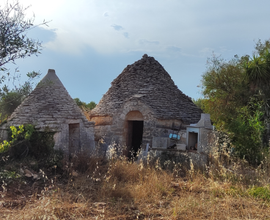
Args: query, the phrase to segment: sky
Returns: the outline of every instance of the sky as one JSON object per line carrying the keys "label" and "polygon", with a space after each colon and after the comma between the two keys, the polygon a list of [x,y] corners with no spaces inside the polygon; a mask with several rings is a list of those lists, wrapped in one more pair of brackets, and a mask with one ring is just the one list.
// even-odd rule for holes
{"label": "sky", "polygon": [[[39,56],[33,56],[16,62],[22,76],[31,71],[38,71],[42,74],[41,78],[46,75],[48,69],[55,69],[56,73],[68,91],[72,98],[78,98],[87,103],[91,101],[98,102],[111,86],[111,82],[129,65],[142,58],[144,54],[154,57],[165,69],[170,75],[180,90],[191,98],[197,99],[201,97],[201,79],[207,68],[207,59],[211,58],[214,54],[228,60],[232,59],[236,54],[242,56],[247,54],[252,55],[256,42],[260,39],[264,41],[270,39],[270,0],[264,0],[142,0],[48,0],[44,1],[32,0],[18,0],[23,7],[30,6],[26,11],[29,18],[35,16],[35,24],[40,24],[44,20],[49,21],[48,26],[38,26],[28,32],[28,37],[42,41],[43,48]],[[0,0],[0,8],[4,6],[7,0]]]}

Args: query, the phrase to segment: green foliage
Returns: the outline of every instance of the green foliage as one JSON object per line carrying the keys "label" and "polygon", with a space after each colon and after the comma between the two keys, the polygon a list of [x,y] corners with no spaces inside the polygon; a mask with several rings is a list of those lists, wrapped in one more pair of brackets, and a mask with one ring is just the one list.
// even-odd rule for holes
{"label": "green foliage", "polygon": [[225,124],[229,122],[234,118],[238,111],[238,109],[245,105],[248,101],[249,97],[249,90],[248,83],[245,77],[245,73],[242,67],[241,60],[236,58],[228,62],[216,57],[213,57],[208,63],[208,69],[206,73],[202,76],[203,92],[204,98],[202,107],[204,111],[210,113],[211,117],[215,124],[216,128],[223,130]]}
{"label": "green foliage", "polygon": [[26,139],[24,140],[30,140],[30,139],[32,135],[35,130],[33,125],[29,124],[26,125],[21,125],[17,128],[18,127],[12,126],[10,127],[12,140],[10,141],[14,142],[18,140]]}
{"label": "green foliage", "polygon": [[92,110],[93,109],[96,107],[96,103],[93,101],[92,101],[86,105],[88,109]]}
{"label": "green foliage", "polygon": [[268,84],[269,83],[270,75],[268,71],[269,71],[267,66],[268,62],[268,57],[269,52],[267,51],[268,54],[264,56],[258,56],[254,55],[252,59],[247,62],[246,67],[246,73],[247,77],[254,87],[258,88],[258,87],[262,86],[267,83]]}
{"label": "green foliage", "polygon": [[0,114],[1,112],[0,119],[1,121],[5,120],[8,116],[10,116],[13,112],[21,103],[30,93],[32,91],[33,85],[33,81],[32,83],[33,77],[41,76],[40,75],[40,73],[34,72],[30,72],[32,73],[28,73],[28,80],[22,85],[18,87],[16,87],[11,90],[10,91],[6,85],[2,89],[2,93],[0,89]]}
{"label": "green foliage", "polygon": [[[7,2],[0,7],[0,71],[7,71],[5,65],[9,63],[14,63],[18,59],[24,58],[33,55],[39,55],[41,48],[41,43],[37,40],[32,39],[27,36],[27,32],[35,26],[33,23],[34,21],[34,17],[30,19],[26,18],[26,12],[28,7],[24,8],[24,7],[20,5],[18,1],[16,1],[12,4]],[[42,24],[46,24],[45,20]]]}
{"label": "green foliage", "polygon": [[241,158],[245,158],[248,161],[253,164],[257,164],[261,162],[263,158],[263,154],[266,149],[262,141],[263,136],[265,129],[265,125],[262,119],[263,115],[262,108],[262,102],[258,102],[255,98],[246,106],[240,108],[236,118],[229,123],[226,124],[226,128],[230,131],[230,136],[232,140],[234,146],[235,154],[236,155]]}
{"label": "green foliage", "polygon": [[[12,3],[7,2],[0,5],[0,85],[0,108],[1,122],[10,115],[14,110],[29,93],[32,89],[32,85],[31,80],[40,75],[38,72],[31,72],[27,73],[28,79],[24,84],[17,87],[15,86],[14,82],[19,80],[20,76],[18,73],[19,72],[17,68],[15,68],[14,74],[11,75],[10,71],[7,67],[8,64],[15,64],[16,60],[25,58],[34,55],[38,55],[41,50],[41,43],[37,40],[28,37],[28,31],[35,27],[34,22],[34,15],[31,19],[26,17],[27,11],[29,7],[24,7],[19,4],[19,1],[15,1]],[[5,82],[12,80],[14,88],[10,90]],[[40,25],[47,25],[47,21],[43,21]]]}
{"label": "green foliage", "polygon": [[[264,115],[263,119],[264,117],[265,122],[269,124],[270,122],[270,51],[270,42],[266,40],[264,44],[262,44],[260,40],[256,46],[257,52],[254,54],[252,59],[247,59],[244,66],[245,66],[246,76],[248,80],[250,89],[259,99],[263,101]],[[265,138],[265,142],[269,142],[266,139],[270,139],[270,130],[266,135],[267,137]]]}
{"label": "green foliage", "polygon": [[32,168],[33,170],[38,171],[42,168],[51,169],[53,168],[56,171],[61,171],[63,166],[63,161],[64,155],[62,150],[54,150],[54,141],[53,137],[54,133],[47,129],[41,132],[36,130],[33,125],[21,125],[18,127],[11,126],[10,134],[9,134],[11,141],[7,142],[9,146],[5,152],[1,152],[0,157],[9,159],[0,161],[0,166],[8,163],[8,161],[20,160],[21,161],[28,164],[27,166]]}
{"label": "green foliage", "polygon": [[36,158],[36,159],[40,159],[45,158],[52,154],[54,151],[53,146],[54,148],[54,143],[53,134],[55,133],[50,132],[50,130],[49,129],[42,132],[41,132],[34,130],[29,139],[30,144],[29,151],[29,155]]}
{"label": "green foliage", "polygon": [[62,161],[64,157],[64,152],[61,150],[52,150],[50,154],[45,157],[44,166],[48,168],[54,167],[54,169],[59,168],[57,169],[62,169],[63,167],[63,163]]}
{"label": "green foliage", "polygon": [[7,184],[12,182],[13,181],[20,181],[21,176],[19,173],[15,171],[9,170],[3,169],[5,170],[0,170],[0,182],[1,180],[3,190],[5,190],[5,185],[7,185]]}
{"label": "green foliage", "polygon": [[252,187],[250,190],[249,188],[248,194],[256,198],[259,198],[265,200],[269,202],[270,200],[270,192],[269,187],[265,186],[266,187],[259,187],[256,186]]}
{"label": "green foliage", "polygon": [[245,67],[246,75],[248,79],[250,86],[250,88],[254,91],[262,90],[265,93],[269,91],[270,79],[270,54],[269,50],[270,48],[264,48],[264,52],[262,50],[260,55],[253,55],[253,59],[248,59],[244,66]]}
{"label": "green foliage", "polygon": [[16,179],[20,177],[20,175],[14,171],[9,171],[5,170],[1,172],[0,171],[0,176],[1,180],[12,179]]}
{"label": "green foliage", "polygon": [[192,99],[193,102],[198,108],[203,109],[204,109],[204,99],[200,98],[196,100],[194,99]]}
{"label": "green foliage", "polygon": [[6,153],[13,158],[19,158],[24,157],[28,155],[37,159],[42,159],[47,157],[55,151],[53,150],[54,144],[53,133],[48,130],[42,132],[36,131],[33,125],[28,124],[26,125],[20,125],[19,127],[11,126],[10,129],[10,141],[4,141],[0,146],[0,153],[8,152]]}
{"label": "green foliage", "polygon": [[95,109],[96,103],[92,101],[91,102],[87,104],[79,99],[80,98],[74,98],[74,100],[79,107],[83,110],[86,111],[84,110],[88,111],[86,110],[92,110],[94,107]]}
{"label": "green foliage", "polygon": [[228,134],[234,147],[234,154],[241,158],[245,158],[252,164],[256,164],[260,163],[263,154],[267,149],[266,147],[269,143],[270,133],[268,129],[270,121],[270,56],[269,49],[270,44],[268,40],[263,44],[259,41],[256,47],[257,51],[252,58],[246,55],[240,58],[236,55],[232,60],[227,61],[215,56],[209,60],[207,71],[203,74],[202,79],[203,91],[204,99],[200,100],[200,105],[204,112],[210,113],[213,122],[217,129]]}
{"label": "green foliage", "polygon": [[6,152],[9,148],[11,145],[11,143],[5,140],[0,144],[0,153]]}
{"label": "green foliage", "polygon": [[4,140],[0,145],[0,153],[6,152],[9,148],[15,144],[19,139],[24,139],[28,140],[30,135],[31,135],[31,131],[33,130],[33,126],[31,125],[27,125],[26,130],[24,126],[25,125],[20,125],[17,129],[15,126],[11,126],[10,128],[11,132],[11,138],[13,138],[9,141]]}
{"label": "green foliage", "polygon": [[7,116],[11,115],[14,110],[19,106],[23,99],[23,95],[17,92],[13,91],[7,93],[2,95],[2,100],[1,98],[0,102],[1,120],[5,119]]}

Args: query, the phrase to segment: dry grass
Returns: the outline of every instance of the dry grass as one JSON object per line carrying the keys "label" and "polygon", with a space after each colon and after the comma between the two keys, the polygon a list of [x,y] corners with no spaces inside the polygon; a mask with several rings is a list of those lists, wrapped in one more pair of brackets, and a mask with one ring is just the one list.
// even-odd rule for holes
{"label": "dry grass", "polygon": [[[152,166],[141,163],[132,163],[120,158],[109,161],[93,157],[89,160],[82,155],[72,161],[72,165],[68,170],[69,174],[64,181],[57,175],[53,177],[55,183],[46,186],[43,190],[27,195],[25,191],[15,196],[2,195],[0,214],[1,219],[270,219],[270,198],[269,181],[267,169],[260,167],[256,169],[248,167],[244,162],[231,162],[226,166],[222,165],[219,161],[212,159],[210,166],[204,172],[193,170],[186,171],[186,176],[182,177],[178,175],[181,166],[176,165],[174,170],[162,170],[158,164]],[[8,192],[13,189],[6,185]]]}

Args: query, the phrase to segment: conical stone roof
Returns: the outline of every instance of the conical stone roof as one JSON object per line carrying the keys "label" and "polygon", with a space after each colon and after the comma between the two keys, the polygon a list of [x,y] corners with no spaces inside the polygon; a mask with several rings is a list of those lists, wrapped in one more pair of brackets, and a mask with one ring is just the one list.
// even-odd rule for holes
{"label": "conical stone roof", "polygon": [[89,125],[90,123],[86,118],[80,109],[75,102],[70,96],[60,80],[52,69],[49,69],[47,74],[40,82],[37,86],[26,99],[22,102],[20,106],[16,109],[8,120],[8,124],[17,125],[30,123],[35,125],[38,127],[44,127],[48,126],[57,130],[66,119],[82,119],[85,125]]}
{"label": "conical stone roof", "polygon": [[185,124],[196,123],[200,120],[200,118],[202,111],[193,103],[191,99],[180,91],[174,83],[170,76],[159,62],[145,54],[140,60],[131,65],[128,65],[118,77],[111,83],[111,87],[103,97],[95,109],[92,110],[91,114],[92,116],[99,115],[114,115],[123,105],[127,101],[133,99],[137,99],[149,106],[152,109],[155,116],[160,119],[181,119]]}

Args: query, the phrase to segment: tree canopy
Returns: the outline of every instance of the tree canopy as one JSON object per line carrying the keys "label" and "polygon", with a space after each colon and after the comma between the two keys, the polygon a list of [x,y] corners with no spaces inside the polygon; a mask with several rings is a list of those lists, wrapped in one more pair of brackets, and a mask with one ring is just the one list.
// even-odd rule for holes
{"label": "tree canopy", "polygon": [[[15,80],[19,79],[18,70],[16,67],[15,71],[15,75],[11,77],[10,71],[7,67],[7,64],[16,64],[16,60],[25,58],[34,55],[38,55],[42,48],[40,40],[33,39],[28,37],[28,31],[37,26],[38,25],[34,25],[34,16],[31,18],[26,18],[26,12],[29,7],[24,7],[18,3],[20,1],[14,1],[14,3],[9,4],[7,0],[6,4],[0,5],[0,85],[0,106],[1,120],[12,113],[12,112],[30,92],[32,89],[32,85],[31,80],[40,75],[40,73],[34,71],[27,73],[28,79],[26,82],[19,86],[14,84],[11,90],[6,83],[6,81]],[[40,25],[47,25],[47,21],[43,21]]]}
{"label": "tree canopy", "polygon": [[[41,41],[27,37],[27,33],[31,28],[35,27],[34,23],[34,17],[27,19],[26,14],[28,7],[25,8],[19,4],[18,0],[16,3],[10,4],[7,2],[4,6],[0,7],[0,65],[1,71],[5,71],[8,69],[4,66],[10,62],[14,63],[18,59],[24,58],[32,55],[36,55],[40,53],[41,47]],[[48,24],[45,21],[41,24]]]}
{"label": "tree canopy", "polygon": [[91,109],[95,108],[96,104],[94,101],[91,101],[91,102],[87,104],[79,99],[80,98],[74,98],[74,100],[79,107],[83,110],[86,111],[84,110],[88,111],[86,110],[93,110]]}
{"label": "tree canopy", "polygon": [[262,43],[259,41],[256,46],[256,50],[252,58],[247,55],[240,58],[236,56],[230,60],[226,61],[219,57],[214,57],[209,60],[207,70],[202,77],[202,92],[205,98],[199,101],[204,111],[211,114],[211,119],[219,130],[228,133],[231,138],[235,152],[240,158],[245,158],[252,163],[258,163],[260,159],[261,154],[266,148],[269,142],[269,133],[268,128],[270,116],[270,107],[269,103],[270,97],[270,64],[269,41]]}

